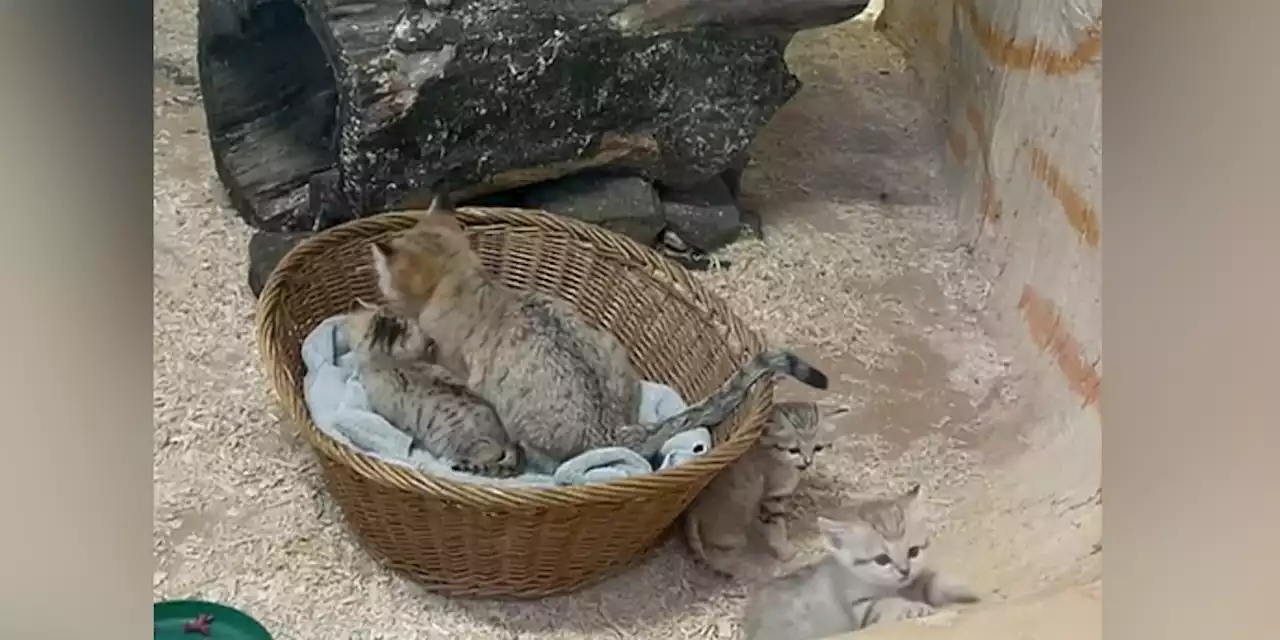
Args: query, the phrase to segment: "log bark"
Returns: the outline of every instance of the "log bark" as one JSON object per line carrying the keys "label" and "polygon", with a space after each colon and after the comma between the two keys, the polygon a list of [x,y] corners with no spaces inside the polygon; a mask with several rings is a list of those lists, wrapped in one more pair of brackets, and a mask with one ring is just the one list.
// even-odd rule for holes
{"label": "log bark", "polygon": [[631,7],[621,0],[200,0],[199,64],[215,166],[237,209],[252,226],[277,232],[323,228],[354,217],[424,201],[434,188],[449,188],[457,201],[598,168],[631,173],[675,188],[700,184],[740,163],[757,132],[798,89],[799,85],[782,58],[794,25],[812,26],[855,11],[866,2],[839,6],[814,0],[700,0]]}

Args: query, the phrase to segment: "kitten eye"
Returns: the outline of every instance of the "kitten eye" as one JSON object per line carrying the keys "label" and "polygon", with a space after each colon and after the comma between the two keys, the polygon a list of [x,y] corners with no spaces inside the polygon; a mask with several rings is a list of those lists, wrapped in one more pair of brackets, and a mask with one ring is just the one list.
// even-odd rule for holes
{"label": "kitten eye", "polygon": [[818,444],[820,445],[814,445],[814,453],[819,452],[825,449],[825,445]]}
{"label": "kitten eye", "polygon": [[793,447],[789,449],[788,448],[788,452],[792,454],[797,454],[797,455],[801,453],[800,449],[797,447]]}
{"label": "kitten eye", "polygon": [[908,557],[913,559],[919,556],[921,551],[921,547],[917,546],[913,546],[908,549]]}
{"label": "kitten eye", "polygon": [[877,565],[884,566],[891,564],[892,560],[887,554],[881,554],[873,558],[873,560]]}

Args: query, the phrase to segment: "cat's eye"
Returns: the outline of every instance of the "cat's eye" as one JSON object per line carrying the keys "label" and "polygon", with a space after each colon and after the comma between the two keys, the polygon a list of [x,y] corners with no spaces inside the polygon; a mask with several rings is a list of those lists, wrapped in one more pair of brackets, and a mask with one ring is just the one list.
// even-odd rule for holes
{"label": "cat's eye", "polygon": [[801,453],[801,450],[797,447],[793,447],[789,449],[788,448],[789,453],[797,455]]}
{"label": "cat's eye", "polygon": [[913,546],[908,549],[908,557],[913,559],[919,556],[921,551],[921,547],[917,546]]}
{"label": "cat's eye", "polygon": [[824,445],[819,444],[814,446],[814,453],[819,452],[825,449],[827,447]]}
{"label": "cat's eye", "polygon": [[873,562],[881,566],[887,566],[892,563],[892,559],[886,554],[881,554],[873,558]]}

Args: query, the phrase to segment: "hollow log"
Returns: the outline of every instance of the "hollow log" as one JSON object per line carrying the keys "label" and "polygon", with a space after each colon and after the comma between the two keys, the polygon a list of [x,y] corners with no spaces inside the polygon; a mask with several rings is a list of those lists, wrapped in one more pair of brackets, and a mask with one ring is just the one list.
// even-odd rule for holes
{"label": "hollow log", "polygon": [[831,2],[784,0],[685,0],[685,4],[635,5],[612,0],[199,0],[199,68],[215,166],[237,210],[253,227],[273,231],[317,230],[356,217],[424,200],[432,189],[449,188],[457,201],[598,168],[628,172],[674,188],[695,185],[740,165],[755,134],[800,87],[782,57],[795,25],[814,26],[857,13],[866,2],[847,3],[833,14]]}

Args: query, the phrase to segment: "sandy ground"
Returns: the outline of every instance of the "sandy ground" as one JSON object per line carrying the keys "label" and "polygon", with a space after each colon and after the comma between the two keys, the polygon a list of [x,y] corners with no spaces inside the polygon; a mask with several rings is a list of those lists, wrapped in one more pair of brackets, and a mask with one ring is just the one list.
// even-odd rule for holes
{"label": "sandy ground", "polygon": [[[252,332],[254,302],[245,285],[245,248],[250,232],[224,204],[212,169],[194,77],[194,0],[157,0],[156,11],[155,180],[154,596],[199,597],[228,602],[258,617],[279,639],[372,638],[730,638],[748,588],[720,581],[694,566],[678,541],[669,541],[653,559],[625,574],[575,595],[527,603],[460,601],[434,596],[376,566],[343,527],[335,506],[323,491],[315,457],[281,417],[258,363]],[[1018,447],[1010,422],[1015,394],[1008,362],[980,325],[988,285],[977,275],[952,214],[942,203],[936,142],[898,57],[865,26],[851,24],[807,34],[792,45],[793,66],[807,85],[761,137],[745,189],[765,220],[766,242],[743,241],[726,252],[734,267],[704,276],[754,327],[812,357],[840,381],[822,400],[856,407],[840,443],[821,460],[804,494],[795,530],[804,548],[814,548],[812,514],[862,494],[895,490],[914,480],[924,483],[943,523],[955,489]],[[781,396],[800,396],[795,386],[783,386]]]}

